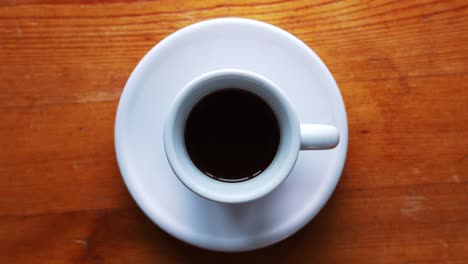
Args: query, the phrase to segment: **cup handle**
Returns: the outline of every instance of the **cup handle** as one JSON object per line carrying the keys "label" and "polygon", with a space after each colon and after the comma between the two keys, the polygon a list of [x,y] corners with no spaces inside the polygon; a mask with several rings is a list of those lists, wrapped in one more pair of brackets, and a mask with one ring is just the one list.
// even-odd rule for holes
{"label": "cup handle", "polygon": [[333,149],[338,145],[340,137],[339,134],[338,129],[334,126],[322,124],[300,124],[301,144],[301,150],[320,150]]}

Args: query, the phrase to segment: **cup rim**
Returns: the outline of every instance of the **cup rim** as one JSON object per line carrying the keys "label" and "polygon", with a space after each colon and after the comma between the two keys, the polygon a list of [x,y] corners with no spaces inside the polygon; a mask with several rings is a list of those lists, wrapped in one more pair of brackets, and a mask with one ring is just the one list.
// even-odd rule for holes
{"label": "cup rim", "polygon": [[[178,94],[172,104],[164,124],[164,146],[168,162],[178,179],[189,189],[195,193],[209,200],[225,203],[240,203],[252,201],[268,194],[285,180],[292,170],[296,162],[300,149],[300,130],[298,120],[285,94],[272,82],[259,74],[239,69],[224,69],[213,71],[200,75],[188,83]],[[234,78],[255,83],[262,88],[244,89],[256,94],[266,101],[275,113],[280,124],[280,144],[275,158],[265,171],[255,178],[240,182],[232,183],[218,181],[203,174],[191,161],[183,143],[181,123],[185,124],[186,118],[192,107],[202,98],[211,92],[203,91],[196,94],[197,90],[205,89],[201,85],[211,81],[216,81],[224,78]],[[212,91],[225,89],[214,87]]]}

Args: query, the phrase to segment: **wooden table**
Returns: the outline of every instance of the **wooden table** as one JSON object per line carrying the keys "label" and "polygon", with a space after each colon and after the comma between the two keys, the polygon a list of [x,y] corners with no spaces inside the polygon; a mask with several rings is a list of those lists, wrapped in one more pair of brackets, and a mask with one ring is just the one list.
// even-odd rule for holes
{"label": "wooden table", "polygon": [[[104,1],[2,0],[0,7],[0,263],[188,263],[196,260],[211,263],[266,261],[279,263],[468,263],[468,1],[293,1],[271,0],[242,1],[232,4],[215,1]],[[210,252],[187,245],[166,234],[143,215],[127,192],[116,164],[113,141],[113,124],[119,96],[129,75],[142,56],[156,43],[175,30],[201,20],[228,16],[248,17],[272,23],[293,33],[313,48],[329,67],[341,89],[348,112],[350,140],[347,163],[338,187],[328,204],[314,220],[294,236],[272,247],[248,253],[232,254]]]}

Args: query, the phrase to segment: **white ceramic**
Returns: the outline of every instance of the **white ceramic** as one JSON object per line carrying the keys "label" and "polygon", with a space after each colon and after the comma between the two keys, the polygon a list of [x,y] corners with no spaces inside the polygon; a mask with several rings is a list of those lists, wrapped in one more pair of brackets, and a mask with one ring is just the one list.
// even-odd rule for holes
{"label": "white ceramic", "polygon": [[[300,149],[308,150],[331,149],[337,146],[339,139],[338,129],[333,126],[321,124],[300,124],[293,109],[286,96],[277,85],[265,78],[255,73],[237,69],[223,69],[206,73],[189,82],[175,98],[165,122],[164,133],[164,144],[167,157],[173,171],[182,183],[195,193],[213,201],[228,203],[235,203],[248,202],[266,195],[284,181],[295,165]],[[277,117],[281,132],[280,142],[276,156],[267,169],[253,179],[237,183],[230,183],[218,181],[208,177],[193,164],[186,150],[184,143],[184,132],[185,122],[191,110],[199,100],[210,93],[230,87],[234,87],[251,92],[264,99],[266,103],[270,106]]]}
{"label": "white ceramic", "polygon": [[[338,88],[331,74],[316,54],[302,42],[287,32],[266,23],[244,19],[229,18],[211,20],[195,24],[182,29],[169,36],[155,46],[140,62],[131,75],[121,96],[117,112],[115,128],[115,143],[118,162],[124,180],[132,196],[148,217],[165,231],[186,242],[207,249],[223,251],[244,251],[271,245],[293,234],[313,218],[324,205],[332,193],[340,177],[345,160],[348,138],[345,108]],[[247,203],[228,204],[209,201],[192,192],[181,183],[171,169],[164,150],[163,131],[164,121],[176,96],[185,85],[200,75],[220,69],[240,69],[261,75],[275,83],[287,97],[300,123],[317,123],[333,125],[340,131],[340,142],[335,149],[322,151],[301,151],[295,165],[287,179],[266,196]]]}

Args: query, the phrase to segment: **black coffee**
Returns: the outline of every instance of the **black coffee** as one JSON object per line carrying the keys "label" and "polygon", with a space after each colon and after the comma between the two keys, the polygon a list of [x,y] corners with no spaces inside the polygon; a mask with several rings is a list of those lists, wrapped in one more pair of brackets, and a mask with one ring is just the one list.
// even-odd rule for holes
{"label": "black coffee", "polygon": [[252,93],[240,89],[230,88],[211,93],[204,97],[194,106],[187,119],[184,133],[185,145],[191,160],[198,169],[208,176],[223,182],[239,182],[251,179],[262,173],[272,162],[278,149],[280,138],[280,128],[274,112],[264,100]]}

